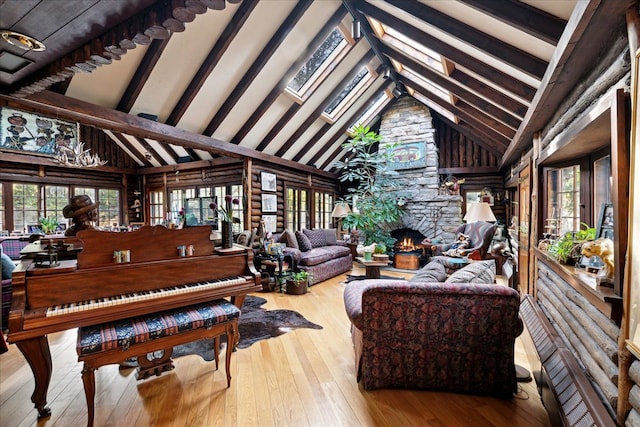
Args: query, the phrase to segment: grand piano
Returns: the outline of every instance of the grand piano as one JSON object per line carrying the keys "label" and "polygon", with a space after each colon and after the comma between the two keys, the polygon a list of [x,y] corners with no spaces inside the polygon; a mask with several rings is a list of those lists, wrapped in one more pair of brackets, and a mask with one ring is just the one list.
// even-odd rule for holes
{"label": "grand piano", "polygon": [[[252,249],[239,246],[228,249],[215,248],[210,239],[210,227],[204,226],[173,230],[160,226],[147,226],[133,232],[121,233],[86,230],[79,232],[73,249],[78,251],[78,243],[82,248],[77,254],[77,259],[45,260],[35,258],[24,258],[14,271],[12,279],[13,290],[9,324],[8,341],[18,347],[31,367],[35,380],[35,388],[32,398],[40,418],[50,416],[50,409],[46,406],[47,394],[52,372],[52,363],[47,334],[79,327],[107,322],[227,297],[240,309],[247,294],[261,290],[260,275],[254,267]],[[48,248],[49,256],[53,246],[62,252],[69,252],[65,242],[51,243]],[[113,258],[116,251],[128,251],[129,262]],[[180,246],[189,247],[190,256],[181,256]]]}

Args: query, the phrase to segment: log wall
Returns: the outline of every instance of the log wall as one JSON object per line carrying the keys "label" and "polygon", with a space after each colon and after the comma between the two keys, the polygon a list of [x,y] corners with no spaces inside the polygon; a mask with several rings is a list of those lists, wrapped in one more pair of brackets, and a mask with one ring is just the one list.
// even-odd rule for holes
{"label": "log wall", "polygon": [[595,308],[591,302],[578,292],[549,266],[537,260],[536,287],[537,291],[536,296],[538,304],[581,366],[587,373],[591,380],[592,384],[605,403],[611,415],[615,417],[618,395],[618,360],[617,341],[620,329],[613,321]]}

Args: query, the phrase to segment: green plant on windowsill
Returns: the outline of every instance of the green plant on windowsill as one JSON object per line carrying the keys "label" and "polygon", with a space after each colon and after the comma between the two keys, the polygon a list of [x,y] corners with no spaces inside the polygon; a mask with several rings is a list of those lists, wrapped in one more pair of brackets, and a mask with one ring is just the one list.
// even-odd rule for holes
{"label": "green plant on windowsill", "polygon": [[59,224],[57,218],[53,217],[42,217],[39,219],[39,223],[42,230],[45,234],[50,234],[54,233]]}
{"label": "green plant on windowsill", "polygon": [[572,232],[568,232],[562,235],[561,238],[552,243],[548,251],[549,255],[557,260],[561,263],[569,265],[573,265],[578,262],[581,256],[581,249],[583,244],[588,241],[595,239],[596,231],[595,227],[590,227],[585,223],[581,223],[582,227],[579,231]]}

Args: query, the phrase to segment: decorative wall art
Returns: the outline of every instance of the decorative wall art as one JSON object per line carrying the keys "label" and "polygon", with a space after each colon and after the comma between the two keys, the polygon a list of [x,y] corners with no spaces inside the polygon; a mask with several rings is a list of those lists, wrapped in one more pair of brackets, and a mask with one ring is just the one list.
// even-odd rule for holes
{"label": "decorative wall art", "polygon": [[262,215],[262,218],[264,222],[266,232],[276,233],[277,221],[277,215]]}
{"label": "decorative wall art", "polygon": [[277,198],[276,194],[263,194],[261,195],[262,199],[262,212],[268,213],[277,212]]}
{"label": "decorative wall art", "polygon": [[79,141],[79,123],[71,122],[44,116],[34,113],[25,112],[6,107],[0,109],[0,149],[21,152],[26,152],[45,155],[55,155],[60,153],[60,147],[75,148]]}
{"label": "decorative wall art", "polygon": [[264,191],[271,191],[275,192],[277,189],[277,179],[276,175],[271,173],[265,172],[261,172],[261,190]]}
{"label": "decorative wall art", "polygon": [[390,150],[391,160],[389,164],[389,167],[394,170],[419,168],[426,167],[426,141],[421,141],[417,142],[404,143],[392,146],[391,148],[386,148]]}

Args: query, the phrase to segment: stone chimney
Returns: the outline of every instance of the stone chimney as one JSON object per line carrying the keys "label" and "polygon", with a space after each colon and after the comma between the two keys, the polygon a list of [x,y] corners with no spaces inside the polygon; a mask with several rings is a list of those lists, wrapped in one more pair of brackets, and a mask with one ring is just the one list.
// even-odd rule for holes
{"label": "stone chimney", "polygon": [[[428,238],[438,238],[445,242],[452,241],[455,237],[455,230],[461,223],[461,205],[462,199],[460,195],[442,194],[440,177],[438,173],[438,152],[430,109],[411,97],[406,96],[401,98],[383,115],[379,131],[383,142],[395,142],[402,145],[412,143],[424,143],[424,158],[414,162],[409,162],[397,168],[401,191],[407,196],[408,201],[405,207],[405,214],[400,224],[396,228],[407,228],[418,231]],[[406,147],[415,148],[421,144],[412,144]]]}

